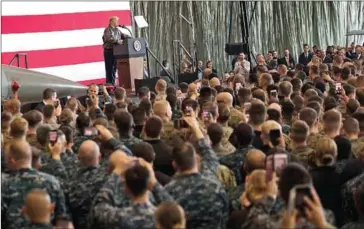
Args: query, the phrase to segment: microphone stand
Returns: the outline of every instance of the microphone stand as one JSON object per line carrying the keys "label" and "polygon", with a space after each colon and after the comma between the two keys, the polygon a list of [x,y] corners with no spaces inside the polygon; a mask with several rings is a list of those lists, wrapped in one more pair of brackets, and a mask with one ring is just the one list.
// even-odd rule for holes
{"label": "microphone stand", "polygon": [[119,27],[123,28],[129,31],[131,38],[133,36],[132,32],[129,28],[124,25],[119,25]]}

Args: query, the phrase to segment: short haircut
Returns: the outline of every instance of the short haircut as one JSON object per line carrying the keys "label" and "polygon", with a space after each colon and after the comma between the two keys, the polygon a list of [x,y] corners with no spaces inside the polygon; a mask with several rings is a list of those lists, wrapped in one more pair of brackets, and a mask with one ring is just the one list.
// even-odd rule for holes
{"label": "short haircut", "polygon": [[284,118],[287,117],[291,117],[293,115],[294,109],[294,104],[289,100],[285,101],[282,101],[280,104],[282,108],[282,115]]}
{"label": "short haircut", "polygon": [[351,72],[350,69],[351,68],[345,67],[344,67],[341,72],[341,78],[344,80],[348,80]]}
{"label": "short haircut", "polygon": [[131,193],[134,197],[139,197],[146,193],[148,190],[148,186],[150,178],[150,175],[148,169],[138,164],[126,170],[125,174],[124,174],[126,186]]}
{"label": "short haircut", "polygon": [[359,111],[355,112],[352,116],[354,118],[359,122],[359,127],[361,132],[363,132],[364,130],[364,113],[362,112],[357,112]]}
{"label": "short haircut", "polygon": [[49,131],[53,130],[52,129],[51,126],[47,124],[43,124],[38,127],[36,131],[36,138],[38,143],[42,146],[46,146],[48,142],[48,137]]}
{"label": "short haircut", "polygon": [[338,106],[337,101],[334,97],[330,96],[327,96],[324,100],[324,110],[325,112],[332,109],[336,108]]}
{"label": "short haircut", "polygon": [[69,126],[62,126],[58,129],[61,131],[62,131],[65,136],[67,144],[73,143],[74,142],[73,140],[74,132],[73,128],[72,128]]}
{"label": "short haircut", "polygon": [[28,128],[28,122],[23,118],[15,118],[10,124],[10,135],[15,138],[20,138],[18,137],[26,136]]}
{"label": "short haircut", "polygon": [[56,91],[50,88],[46,88],[43,92],[43,100],[48,100],[52,98],[55,92]]}
{"label": "short haircut", "polygon": [[144,97],[146,97],[150,91],[148,87],[143,86],[139,88],[138,91],[138,96],[139,98]]}
{"label": "short haircut", "polygon": [[357,111],[360,106],[360,103],[355,99],[349,99],[347,103],[346,104],[346,108],[347,114],[351,115]]}
{"label": "short haircut", "polygon": [[173,202],[164,202],[160,204],[159,204],[157,209],[155,213],[155,218],[156,222],[160,225],[161,229],[169,229],[176,228],[176,225],[182,225],[183,223],[184,218],[183,214],[183,210],[177,203]]}
{"label": "short haircut", "polygon": [[342,70],[341,68],[337,66],[333,66],[332,69],[333,74],[336,75],[341,74]]}
{"label": "short haircut", "polygon": [[291,83],[287,81],[284,81],[280,83],[279,86],[279,90],[282,95],[286,97],[289,97],[291,95],[293,88],[292,84]]}
{"label": "short haircut", "polygon": [[146,98],[145,98],[141,100],[139,104],[139,107],[145,110],[147,116],[150,116],[152,112],[152,104],[150,100]]}
{"label": "short haircut", "polygon": [[251,145],[254,137],[254,132],[253,128],[249,125],[245,123],[239,123],[234,130],[232,134],[234,136],[235,136],[237,141],[240,146],[246,146]]}
{"label": "short haircut", "polygon": [[183,171],[189,170],[193,168],[196,164],[196,158],[195,160],[196,153],[194,147],[189,143],[182,143],[184,144],[178,143],[173,149],[172,154],[172,158],[175,163],[180,170]]}
{"label": "short haircut", "polygon": [[290,136],[293,141],[298,143],[302,143],[306,141],[309,135],[309,127],[306,122],[300,120],[296,120],[298,121],[294,122],[290,129]]}
{"label": "short haircut", "polygon": [[43,112],[44,118],[50,118],[54,115],[55,107],[53,105],[47,104],[49,105],[45,105],[43,109]]}
{"label": "short haircut", "polygon": [[151,144],[150,144],[146,142],[139,142],[132,145],[131,150],[134,156],[143,159],[149,163],[151,163],[154,161],[155,157],[155,153],[154,149]]}
{"label": "short haircut", "polygon": [[296,96],[292,99],[292,101],[293,103],[296,111],[298,111],[302,109],[304,105],[304,98],[302,96],[298,95]]}
{"label": "short haircut", "polygon": [[118,100],[124,100],[126,95],[126,91],[125,89],[121,87],[117,87],[114,92],[115,99]]}
{"label": "short haircut", "polygon": [[263,103],[259,102],[252,102],[251,105],[249,112],[249,117],[251,121],[254,125],[259,125],[263,124],[266,118],[267,110],[266,106]]}
{"label": "short haircut", "polygon": [[343,121],[343,127],[344,131],[348,134],[356,134],[360,132],[359,123],[355,118],[349,117],[347,118]]}
{"label": "short haircut", "polygon": [[114,119],[114,114],[116,110],[116,105],[112,103],[108,103],[110,104],[106,104],[104,109],[104,113],[109,121],[115,120]]}
{"label": "short haircut", "polygon": [[312,182],[311,177],[309,173],[306,168],[302,165],[297,163],[291,163],[286,166],[282,170],[278,184],[278,189],[279,187],[281,197],[282,197],[286,204],[288,204],[290,190],[295,186],[299,184],[309,184]]}
{"label": "short haircut", "polygon": [[23,115],[23,117],[26,121],[27,119],[28,125],[29,123],[29,128],[34,128],[40,124],[42,124],[41,123],[43,119],[43,114],[37,110],[32,110],[27,112]]}
{"label": "short haircut", "polygon": [[364,106],[364,89],[358,89],[356,92],[356,96],[358,101],[360,104],[360,106]]}
{"label": "short haircut", "polygon": [[273,120],[277,122],[279,122],[281,118],[281,113],[276,109],[271,108],[267,110],[268,118],[268,120]]}
{"label": "short haircut", "polygon": [[223,137],[224,131],[223,127],[219,124],[217,123],[213,123],[209,125],[207,129],[207,133],[212,143],[212,145],[216,145],[221,142]]}
{"label": "short haircut", "polygon": [[306,106],[307,108],[311,108],[315,110],[318,116],[321,114],[321,106],[318,102],[314,101],[307,103]]}
{"label": "short haircut", "polygon": [[132,115],[128,112],[124,111],[116,111],[114,115],[114,121],[118,129],[119,133],[128,133],[131,129],[133,126],[133,119]]}
{"label": "short haircut", "polygon": [[162,131],[163,125],[163,123],[161,119],[157,116],[151,116],[146,122],[144,126],[144,130],[147,137],[152,138],[156,138],[160,136]]}
{"label": "short haircut", "polygon": [[342,118],[341,117],[341,113],[336,110],[332,109],[325,112],[323,116],[323,120],[325,131],[331,132],[336,131],[340,128]]}
{"label": "short haircut", "polygon": [[305,122],[309,127],[313,127],[314,123],[318,120],[318,116],[316,111],[313,109],[309,107],[306,107],[302,109],[299,114],[299,119]]}
{"label": "short haircut", "polygon": [[252,92],[252,97],[260,100],[264,103],[266,103],[266,95],[262,89],[257,89]]}
{"label": "short haircut", "polygon": [[323,104],[324,101],[320,96],[316,95],[312,95],[314,96],[310,96],[307,100],[307,102],[315,101],[321,103],[319,104]]}
{"label": "short haircut", "polygon": [[172,94],[172,95],[176,95],[176,89],[174,87],[170,86],[171,87],[167,87],[166,92],[167,95]]}
{"label": "short haircut", "polygon": [[291,81],[293,91],[300,91],[302,86],[302,80],[299,78],[293,78]]}
{"label": "short haircut", "polygon": [[174,94],[167,94],[166,100],[168,101],[172,109],[176,109],[177,107],[177,102],[178,100],[176,95]]}
{"label": "short haircut", "polygon": [[304,97],[307,98],[311,97],[312,96],[317,96],[318,94],[318,93],[315,89],[311,88],[307,89],[304,93]]}
{"label": "short haircut", "polygon": [[139,107],[135,108],[137,109],[134,109],[131,113],[133,117],[134,123],[134,124],[139,126],[143,125],[144,121],[146,118],[147,117],[146,112],[143,108]]}
{"label": "short haircut", "polygon": [[343,87],[344,91],[345,89],[345,93],[346,95],[350,95],[356,92],[354,91],[356,90],[355,87],[349,84],[344,84]]}
{"label": "short haircut", "polygon": [[188,84],[184,82],[183,82],[179,84],[179,88],[180,88],[182,93],[187,93],[188,89]]}

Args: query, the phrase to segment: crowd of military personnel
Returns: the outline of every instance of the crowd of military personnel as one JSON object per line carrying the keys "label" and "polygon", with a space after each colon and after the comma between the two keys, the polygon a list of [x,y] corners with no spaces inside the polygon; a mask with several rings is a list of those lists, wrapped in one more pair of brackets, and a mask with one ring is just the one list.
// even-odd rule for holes
{"label": "crowd of military personnel", "polygon": [[[43,93],[43,102],[34,109],[25,113],[20,113],[21,104],[16,98],[5,101],[2,116],[2,186],[1,199],[2,229],[33,228],[86,228],[201,229],[214,228],[218,229],[335,228],[353,229],[364,227],[364,76],[363,65],[354,65],[350,60],[336,57],[334,64],[324,64],[319,61],[297,64],[295,69],[288,70],[284,63],[269,71],[260,57],[259,64],[249,71],[242,71],[246,63],[238,64],[238,68],[222,77],[212,77],[209,69],[203,71],[203,79],[190,84],[182,83],[177,86],[170,86],[161,78],[153,91],[145,87],[139,87],[137,100],[128,98],[125,90],[121,87],[99,89],[98,85],[90,85],[85,101],[72,97],[64,104],[60,104],[55,91],[49,87]],[[310,188],[302,200],[302,205],[292,204],[291,192],[298,185],[305,185]],[[267,161],[279,155],[287,159],[280,168],[269,168]]]}

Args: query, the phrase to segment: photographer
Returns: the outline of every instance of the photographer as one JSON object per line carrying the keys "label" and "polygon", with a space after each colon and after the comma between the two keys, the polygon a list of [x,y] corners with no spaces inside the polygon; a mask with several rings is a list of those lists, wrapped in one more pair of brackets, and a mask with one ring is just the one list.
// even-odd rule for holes
{"label": "photographer", "polygon": [[97,103],[93,105],[97,105],[99,108],[103,109],[105,103],[112,103],[113,101],[107,90],[107,86],[106,88],[104,85],[90,84],[87,92],[87,96],[82,97],[79,99],[82,105],[86,107],[87,107],[88,101],[88,100],[92,99],[94,104],[97,97]]}

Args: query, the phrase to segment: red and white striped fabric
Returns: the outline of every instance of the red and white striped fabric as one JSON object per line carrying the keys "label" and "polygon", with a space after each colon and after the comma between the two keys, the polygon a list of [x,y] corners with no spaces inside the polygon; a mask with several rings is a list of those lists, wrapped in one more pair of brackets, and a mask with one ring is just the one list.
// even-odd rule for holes
{"label": "red and white striped fabric", "polygon": [[[50,74],[81,83],[85,85],[92,83],[103,83],[105,80],[105,69],[103,60],[102,39],[103,32],[111,16],[118,16],[120,19],[119,24],[124,25],[131,29],[131,11],[129,2],[45,2],[2,2],[2,26],[1,30],[2,36],[2,64],[8,64],[16,53],[27,53],[29,70],[30,69]],[[21,67],[25,67],[25,61],[21,60]]]}

